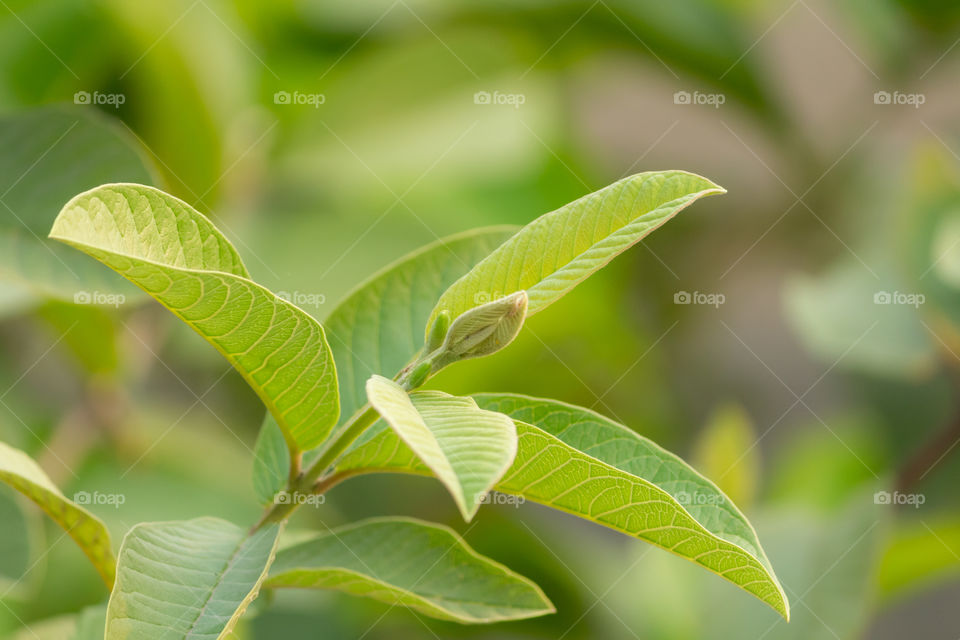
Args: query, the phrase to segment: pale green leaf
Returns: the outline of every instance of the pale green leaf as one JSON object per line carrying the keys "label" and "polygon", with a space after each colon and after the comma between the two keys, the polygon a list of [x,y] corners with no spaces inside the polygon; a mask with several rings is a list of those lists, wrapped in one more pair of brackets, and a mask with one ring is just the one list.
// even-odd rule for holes
{"label": "pale green leaf", "polygon": [[255,599],[274,556],[281,527],[277,525],[268,525],[251,534],[247,530],[222,520],[206,517],[183,522],[144,523],[134,526],[125,537],[119,554],[117,580],[108,605],[105,640],[145,640],[220,639],[228,635],[249,604]]}
{"label": "pale green leaf", "polygon": [[108,587],[113,586],[115,571],[115,559],[112,551],[109,534],[103,522],[89,512],[65,497],[36,463],[25,453],[0,442],[0,480],[20,492],[39,506],[77,543],[90,560]]}
{"label": "pale green leaf", "polygon": [[473,399],[453,396],[435,391],[414,392],[408,395],[396,382],[374,375],[367,384],[367,394],[371,404],[397,434],[449,490],[464,518],[469,521],[477,511],[483,498],[501,477],[513,461],[517,451],[516,431],[512,420],[499,413],[479,409]]}
{"label": "pale green leaf", "polygon": [[142,185],[105,185],[79,195],[65,205],[54,224],[51,237],[71,245],[91,255],[137,284],[216,347],[246,379],[276,418],[290,445],[305,449],[321,444],[339,418],[336,372],[322,327],[308,314],[249,279],[248,273],[232,245],[207,219],[185,203],[161,191]]}
{"label": "pale green leaf", "polygon": [[430,323],[441,311],[448,310],[453,318],[478,305],[525,289],[529,296],[528,316],[536,313],[564,295],[580,282],[699,198],[726,191],[704,178],[682,171],[644,172],[628,177],[544,215],[527,225],[451,286],[441,297],[430,316]]}
{"label": "pale green leaf", "polygon": [[486,623],[532,617],[554,612],[552,604],[535,584],[500,564],[478,554],[450,528],[405,518],[379,518],[364,521],[328,532],[279,552],[265,586],[333,589],[412,609],[431,617],[465,623]]}
{"label": "pale green leaf", "polygon": [[127,181],[153,184],[156,172],[138,141],[117,122],[91,107],[55,105],[0,115],[0,276],[0,291],[10,286],[22,289],[32,303],[37,298],[51,297],[72,302],[80,291],[99,294],[120,293],[128,296],[139,292],[120,278],[46,238],[50,226],[64,202],[77,193],[107,182]]}
{"label": "pale green leaf", "polygon": [[[479,406],[536,421],[542,428],[517,420],[518,453],[512,466],[495,487],[499,491],[520,496],[587,519],[661,547],[697,563],[750,592],[786,617],[790,614],[786,597],[749,523],[739,510],[712,484],[677,457],[622,426],[592,412],[554,401],[505,394],[477,396]],[[342,460],[337,470],[358,473],[364,469],[427,474],[431,472],[390,431],[384,430],[360,444]]]}
{"label": "pale green leaf", "polygon": [[337,306],[324,323],[338,372],[341,408],[346,419],[366,403],[365,383],[374,374],[392,377],[404,367],[423,346],[423,337],[430,311],[444,290],[514,233],[517,228],[501,226],[474,230],[442,239],[411,254],[388,266],[355,289]]}
{"label": "pale green leaf", "polygon": [[272,415],[268,413],[264,420],[254,447],[254,456],[252,477],[256,497],[262,505],[271,502],[276,494],[286,485],[290,471],[291,460],[289,450],[286,445],[282,431]]}

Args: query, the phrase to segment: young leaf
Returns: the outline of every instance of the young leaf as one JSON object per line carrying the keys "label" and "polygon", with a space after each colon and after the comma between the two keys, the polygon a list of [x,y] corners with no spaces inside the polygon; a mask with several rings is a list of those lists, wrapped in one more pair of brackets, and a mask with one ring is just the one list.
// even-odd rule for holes
{"label": "young leaf", "polygon": [[34,502],[56,522],[76,542],[91,561],[108,588],[113,586],[116,562],[112,552],[109,534],[103,522],[87,511],[65,497],[55,486],[39,466],[23,452],[0,442],[0,480],[15,489]]}
{"label": "young leaf", "polygon": [[628,177],[542,216],[526,226],[452,285],[441,297],[430,316],[429,326],[440,312],[446,310],[455,318],[483,302],[526,289],[529,296],[528,316],[536,313],[564,295],[580,282],[699,198],[712,194],[725,193],[724,189],[699,176],[681,171],[643,173]]}
{"label": "young leaf", "polygon": [[367,395],[372,405],[396,433],[449,490],[465,520],[469,521],[479,508],[480,501],[509,467],[517,452],[516,432],[512,420],[502,414],[479,409],[473,399],[457,397],[434,391],[407,393],[396,383],[380,376],[373,376],[367,383]]}
{"label": "young leaf", "polygon": [[25,289],[32,303],[37,298],[54,298],[72,303],[77,295],[86,292],[134,294],[139,293],[121,278],[62,246],[46,240],[45,236],[60,206],[74,195],[103,183],[121,181],[154,183],[158,174],[141,145],[119,123],[95,108],[70,105],[51,105],[0,115],[0,231],[0,289],[11,286]]}
{"label": "young leaf", "polygon": [[116,585],[108,603],[105,640],[154,640],[159,637],[169,640],[201,638],[221,639],[228,635],[248,605],[256,598],[261,584],[273,559],[280,531],[280,525],[268,525],[248,535],[248,531],[223,520],[206,517],[188,521],[138,524],[128,532],[120,549]]}
{"label": "young leaf", "polygon": [[138,185],[105,185],[74,197],[60,212],[49,236],[82,250],[117,271],[150,294],[212,344],[226,357],[257,393],[280,424],[290,448],[309,449],[321,443],[337,422],[339,411],[335,366],[321,326],[309,315],[249,279],[248,273],[232,245],[207,219],[185,203],[157,189]]}
{"label": "young leaf", "polygon": [[272,415],[268,413],[263,422],[254,447],[253,480],[255,494],[260,504],[266,504],[272,501],[277,493],[284,488],[289,476],[291,463],[290,452],[285,443],[282,431]]}
{"label": "young leaf", "polygon": [[535,584],[500,564],[478,554],[453,531],[445,527],[406,518],[376,518],[325,533],[280,552],[264,586],[334,589],[410,608],[431,617],[463,623],[485,623],[534,617],[554,612],[552,604]]}
{"label": "young leaf", "polygon": [[[717,488],[675,456],[617,424],[587,410],[554,401],[507,395],[478,396],[478,406],[501,409],[543,422],[544,429],[517,420],[518,450],[514,463],[495,488],[576,515],[656,545],[695,562],[755,595],[787,618],[790,605],[748,521]],[[336,470],[362,474],[363,470],[429,474],[430,470],[389,430],[384,430],[361,443],[341,461]]]}
{"label": "young leaf", "polygon": [[404,367],[423,346],[423,337],[431,309],[445,289],[514,233],[517,228],[500,226],[475,230],[442,239],[403,258],[376,274],[359,286],[340,303],[324,323],[338,371],[342,416],[349,417],[366,403],[366,381],[374,374],[392,377]]}

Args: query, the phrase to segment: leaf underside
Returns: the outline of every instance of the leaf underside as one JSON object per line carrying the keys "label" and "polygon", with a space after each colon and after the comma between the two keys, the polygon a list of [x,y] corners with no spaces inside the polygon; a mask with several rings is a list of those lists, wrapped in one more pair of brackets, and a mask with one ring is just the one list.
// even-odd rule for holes
{"label": "leaf underside", "polygon": [[251,280],[233,246],[208,220],[185,203],[159,190],[144,186],[116,184],[99,187],[75,197],[62,209],[49,236],[75,247],[96,258],[149,293],[214,346],[226,357],[260,396],[281,427],[291,448],[310,449],[324,440],[339,418],[336,371],[322,328],[311,316]]}
{"label": "leaf underside", "polygon": [[379,518],[361,522],[328,532],[279,552],[265,586],[334,589],[355,595],[369,597],[393,605],[409,608],[431,617],[463,623],[487,623],[533,617],[553,612],[553,606],[536,585],[502,565],[478,554],[449,528],[405,518]]}
{"label": "leaf underside", "polygon": [[366,382],[374,374],[392,377],[404,367],[422,347],[424,333],[431,310],[439,297],[450,285],[514,233],[515,227],[499,226],[479,229],[444,238],[405,257],[384,269],[359,286],[343,300],[325,320],[324,325],[337,367],[343,418],[347,418],[366,403]]}
{"label": "leaf underside", "polygon": [[473,399],[458,397],[435,391],[414,392],[409,394],[394,382],[380,376],[373,376],[368,383],[367,393],[371,403],[395,432],[433,472],[449,490],[464,518],[469,521],[479,508],[480,502],[508,468],[516,455],[516,433],[512,420],[499,413],[479,409]]}
{"label": "leaf underside", "polygon": [[103,522],[89,512],[65,497],[35,462],[23,452],[0,442],[0,480],[15,489],[34,502],[56,522],[76,542],[91,561],[108,588],[113,586],[116,562],[112,551],[109,534]]}
{"label": "leaf underside", "polygon": [[644,172],[630,176],[544,215],[527,225],[457,281],[441,296],[430,316],[429,326],[440,312],[446,310],[454,318],[485,301],[496,299],[525,289],[529,296],[528,316],[533,315],[564,295],[583,280],[699,198],[725,192],[722,188],[697,175],[681,171]]}
{"label": "leaf underside", "polygon": [[256,595],[273,559],[280,531],[280,525],[268,525],[253,533],[222,520],[206,517],[183,522],[141,523],[132,528],[125,538],[119,554],[117,581],[108,606],[105,640],[215,640],[225,637]]}
{"label": "leaf underside", "polygon": [[[509,409],[508,402],[516,402],[519,414],[529,409],[530,417],[544,418],[545,429],[517,420],[518,450],[514,463],[495,487],[498,491],[519,496],[576,515],[656,545],[703,566],[749,592],[788,618],[790,605],[749,524],[722,493],[674,456],[662,456],[642,441],[630,440],[625,426],[611,432],[608,425],[596,421],[591,412],[552,401],[512,396],[479,396],[481,406]],[[392,431],[384,429],[359,444],[338,464],[337,471],[355,473],[383,471],[429,475],[430,471]],[[658,464],[630,459],[633,454],[659,456]],[[677,501],[682,487],[693,489],[684,506]],[[603,441],[608,436],[623,441],[619,446]],[[561,429],[558,425],[581,422],[577,428]],[[599,426],[610,432],[598,430],[596,440],[589,433]],[[558,419],[549,415],[563,412],[573,414]],[[576,448],[585,446],[589,454]],[[522,408],[527,402],[533,409]]]}

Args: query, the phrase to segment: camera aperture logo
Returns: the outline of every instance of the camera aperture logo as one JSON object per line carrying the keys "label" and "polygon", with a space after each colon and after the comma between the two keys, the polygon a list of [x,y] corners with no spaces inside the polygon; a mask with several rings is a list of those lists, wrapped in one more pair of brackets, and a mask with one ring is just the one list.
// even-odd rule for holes
{"label": "camera aperture logo", "polygon": [[304,505],[319,506],[325,503],[326,496],[322,494],[318,494],[281,491],[274,495],[273,503],[279,505]]}
{"label": "camera aperture logo", "polygon": [[919,93],[905,93],[898,91],[890,92],[881,90],[874,93],[873,100],[875,105],[899,105],[910,106],[918,108],[925,103],[926,99],[925,94]]}
{"label": "camera aperture logo", "polygon": [[891,492],[885,491],[879,491],[874,494],[874,504],[881,505],[906,505],[918,508],[925,503],[926,499],[924,494],[912,494],[902,493],[898,491]]}
{"label": "camera aperture logo", "polygon": [[487,91],[479,91],[474,94],[473,100],[476,105],[507,105],[512,106],[517,109],[526,102],[526,98],[524,94],[516,93],[505,93],[498,91],[489,92]]}
{"label": "camera aperture logo", "polygon": [[74,296],[74,304],[83,305],[100,305],[113,306],[115,309],[124,304],[126,300],[125,295],[121,294],[107,293],[96,291],[78,291]]}
{"label": "camera aperture logo", "polygon": [[117,509],[125,503],[126,499],[125,494],[110,494],[97,491],[91,492],[81,491],[73,494],[73,502],[79,505],[103,505],[112,506]]}
{"label": "camera aperture logo", "polygon": [[74,95],[74,103],[78,105],[91,105],[110,106],[117,109],[126,102],[126,98],[125,94],[119,93],[115,94],[96,91],[91,92],[83,91],[77,91]]}
{"label": "camera aperture logo", "polygon": [[683,506],[693,506],[716,505],[724,502],[724,497],[720,494],[679,491],[674,497],[677,502]]}
{"label": "camera aperture logo", "polygon": [[705,305],[717,308],[725,303],[726,299],[724,294],[715,292],[711,293],[695,291],[693,292],[679,291],[674,294],[674,304],[683,305]]}
{"label": "camera aperture logo", "polygon": [[698,91],[689,92],[681,90],[673,93],[673,102],[677,105],[703,105],[718,108],[726,102],[726,96],[722,93],[706,93]]}
{"label": "camera aperture logo", "polygon": [[480,291],[474,294],[474,303],[479,306],[480,305],[486,304],[505,297],[509,295],[502,292],[492,291]]}
{"label": "camera aperture logo", "polygon": [[519,496],[501,493],[496,491],[491,491],[477,498],[477,504],[484,505],[506,505],[518,507],[527,501],[523,496]]}
{"label": "camera aperture logo", "polygon": [[279,91],[274,93],[273,100],[274,104],[281,105],[310,106],[314,108],[318,108],[326,102],[326,98],[325,94],[319,93],[306,93],[298,91],[289,92],[287,91]]}
{"label": "camera aperture logo", "polygon": [[891,292],[887,291],[879,291],[874,294],[873,302],[877,305],[902,305],[911,306],[917,309],[926,302],[925,294],[917,293],[910,293],[895,291]]}

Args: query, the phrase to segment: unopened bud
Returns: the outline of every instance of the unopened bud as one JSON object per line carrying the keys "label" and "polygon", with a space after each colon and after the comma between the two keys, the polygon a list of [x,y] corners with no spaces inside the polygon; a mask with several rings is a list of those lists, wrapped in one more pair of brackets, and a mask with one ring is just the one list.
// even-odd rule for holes
{"label": "unopened bud", "polygon": [[417,364],[405,375],[398,381],[403,388],[408,391],[415,389],[423,385],[431,372],[433,365],[430,361],[425,361]]}
{"label": "unopened bud", "polygon": [[430,354],[441,346],[450,326],[451,320],[449,311],[445,310],[438,314],[430,330],[425,346],[424,354]]}
{"label": "unopened bud", "polygon": [[520,291],[469,310],[455,319],[448,330],[435,362],[434,370],[438,370],[446,365],[459,360],[489,355],[498,351],[510,343],[518,335],[525,319],[528,302],[527,291]]}

